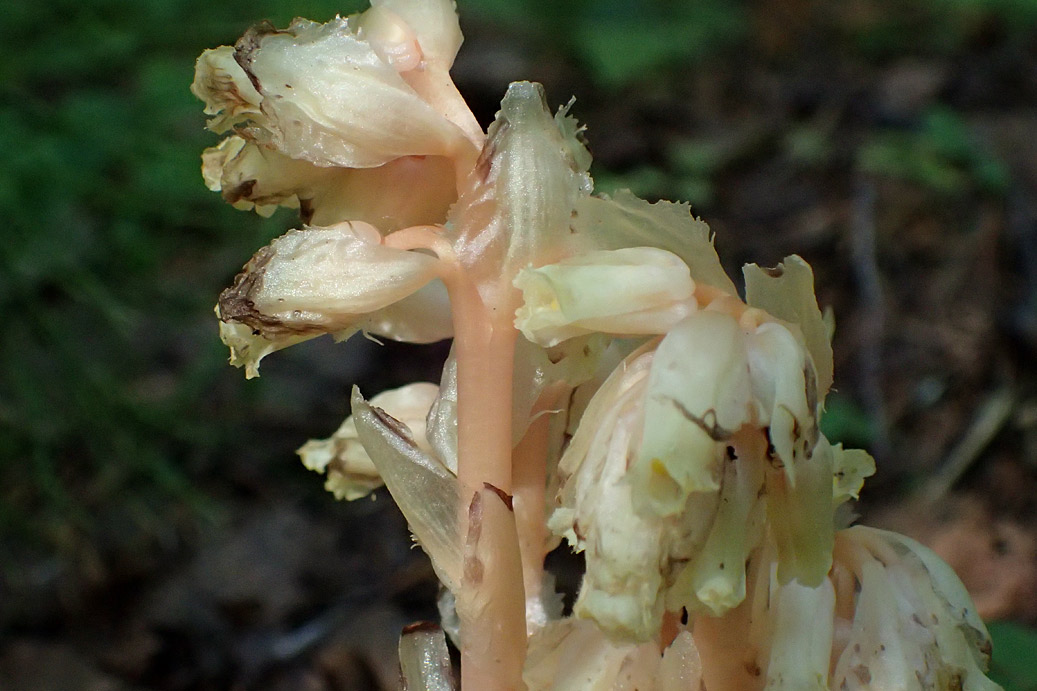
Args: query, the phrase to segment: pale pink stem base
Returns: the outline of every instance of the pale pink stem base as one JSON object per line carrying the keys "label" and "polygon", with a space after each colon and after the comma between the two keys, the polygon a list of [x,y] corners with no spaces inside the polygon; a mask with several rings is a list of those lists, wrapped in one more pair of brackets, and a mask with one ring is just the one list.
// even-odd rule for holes
{"label": "pale pink stem base", "polygon": [[[459,273],[446,279],[453,309],[455,334],[454,351],[458,366],[458,477],[460,486],[462,518],[467,540],[465,573],[457,605],[462,637],[462,688],[468,691],[507,691],[524,688],[521,679],[526,647],[525,602],[518,534],[511,505],[512,481],[512,436],[511,421],[513,362],[516,331],[512,323],[514,309],[503,306],[490,307],[483,302],[476,287]],[[485,495],[488,486],[508,497],[507,504],[484,500],[482,512],[469,511],[473,498]]]}

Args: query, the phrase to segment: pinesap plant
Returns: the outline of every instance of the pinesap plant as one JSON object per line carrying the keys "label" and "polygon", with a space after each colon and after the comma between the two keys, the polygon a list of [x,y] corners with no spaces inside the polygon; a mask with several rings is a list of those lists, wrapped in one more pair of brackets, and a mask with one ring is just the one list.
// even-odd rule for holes
{"label": "pinesap plant", "polygon": [[[868,454],[826,441],[817,423],[834,376],[829,325],[816,304],[811,268],[796,255],[774,268],[744,267],[744,300],[718,260],[708,227],[683,204],[644,201],[628,193],[595,197],[583,132],[565,106],[552,115],[539,84],[511,83],[495,120],[484,133],[448,74],[463,39],[452,0],[374,0],[367,12],[321,24],[297,18],[287,29],[256,25],[234,45],[207,50],[198,60],[193,88],[223,141],[203,153],[204,182],[236,207],[267,214],[280,205],[298,209],[303,224],[257,252],[218,301],[217,317],[233,363],[255,377],[262,357],[324,333],[341,340],[357,333],[421,343],[454,338],[440,383],[414,383],[367,399],[354,389],[351,415],[331,437],[304,445],[299,454],[339,499],[356,499],[385,484],[441,580],[443,624],[410,626],[400,639],[400,663],[406,689],[456,689],[444,631],[460,650],[460,687],[466,691],[622,689],[988,689],[989,636],[952,569],[922,545],[898,534],[851,525],[848,507],[875,466]],[[562,541],[585,554],[586,571],[571,613],[566,616],[543,559]]]}

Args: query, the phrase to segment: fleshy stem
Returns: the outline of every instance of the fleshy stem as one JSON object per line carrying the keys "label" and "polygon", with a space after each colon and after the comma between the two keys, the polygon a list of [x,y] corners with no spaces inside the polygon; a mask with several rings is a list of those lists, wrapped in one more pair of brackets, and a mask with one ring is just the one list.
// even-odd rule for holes
{"label": "fleshy stem", "polygon": [[[526,644],[525,603],[521,563],[518,557],[519,542],[512,504],[512,427],[511,423],[513,360],[517,332],[512,323],[514,308],[485,305],[476,286],[459,271],[447,283],[453,313],[455,337],[454,346],[458,369],[458,478],[469,549],[476,539],[485,547],[472,553],[466,549],[465,574],[458,600],[462,645],[462,689],[509,690],[522,688],[521,674]],[[488,486],[508,496],[507,511],[493,513],[468,511],[469,499]],[[481,562],[478,569],[470,569],[473,558]]]}
{"label": "fleshy stem", "polygon": [[[460,593],[456,593],[461,639],[462,690],[511,691],[524,688],[521,677],[526,645],[525,591],[522,576],[533,567],[525,563],[534,558],[527,546],[543,540],[542,529],[532,535],[519,535],[542,522],[543,469],[531,468],[520,475],[519,485],[540,479],[541,505],[530,504],[525,490],[518,504],[523,515],[522,526],[517,525],[513,502],[512,425],[511,416],[515,342],[518,333],[513,324],[515,294],[510,285],[493,294],[507,296],[503,305],[487,305],[477,287],[465,273],[440,228],[420,225],[385,236],[383,244],[405,250],[422,249],[434,251],[440,261],[440,277],[449,292],[454,330],[454,352],[458,369],[458,443],[459,523],[463,528],[465,562]],[[542,547],[536,548],[540,559],[542,569]],[[540,515],[533,521],[532,511]]]}

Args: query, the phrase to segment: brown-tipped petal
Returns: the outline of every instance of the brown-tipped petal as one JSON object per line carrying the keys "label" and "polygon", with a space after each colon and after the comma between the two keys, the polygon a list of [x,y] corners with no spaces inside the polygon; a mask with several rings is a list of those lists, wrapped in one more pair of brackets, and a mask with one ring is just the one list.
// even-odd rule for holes
{"label": "brown-tipped petal", "polygon": [[338,332],[359,326],[372,314],[413,294],[436,277],[437,261],[433,256],[381,246],[379,232],[368,224],[347,222],[329,227],[314,227],[290,231],[256,253],[228,289],[220,295],[219,312],[222,321],[248,325],[258,335],[271,339],[283,335],[307,335]]}

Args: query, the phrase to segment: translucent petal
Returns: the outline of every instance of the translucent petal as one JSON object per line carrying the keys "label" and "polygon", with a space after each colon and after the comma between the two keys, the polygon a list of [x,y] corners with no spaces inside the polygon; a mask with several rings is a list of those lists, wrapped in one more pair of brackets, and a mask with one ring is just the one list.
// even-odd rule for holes
{"label": "translucent petal", "polygon": [[692,298],[694,287],[687,266],[674,254],[653,248],[627,248],[583,253],[553,264],[521,269],[513,284],[523,292],[523,304],[516,313],[515,323],[528,339],[544,346],[552,346],[574,336],[597,332],[616,334],[664,334],[696,307]]}
{"label": "translucent petal", "polygon": [[789,474],[782,469],[768,469],[766,486],[768,523],[777,551],[778,577],[782,584],[794,579],[806,586],[817,587],[828,573],[831,566],[834,540],[834,504],[832,496],[833,454],[830,446],[820,445],[810,453],[796,459],[796,484],[791,484]]}
{"label": "translucent petal", "polygon": [[[354,419],[350,415],[330,438],[319,440],[309,440],[298,451],[304,466],[311,470],[326,474],[325,488],[339,499],[354,500],[362,497],[383,484],[376,468],[360,442]],[[426,420],[430,407],[438,394],[438,387],[430,383],[419,382],[383,392],[373,397],[370,402],[407,427],[411,436],[420,449],[431,454],[432,450],[426,438]]]}
{"label": "translucent petal", "polygon": [[340,332],[346,328],[358,328],[366,317],[414,293],[435,278],[437,260],[427,255],[381,246],[379,233],[368,224],[348,222],[325,228],[316,227],[290,231],[256,253],[236,279],[234,285],[220,295],[219,310],[221,321],[245,324],[253,329],[254,334],[272,340],[281,335],[298,336]]}
{"label": "translucent petal", "polygon": [[476,283],[498,283],[502,277],[507,281],[500,289],[511,291],[510,281],[521,267],[545,263],[547,258],[566,255],[571,215],[576,201],[590,192],[590,179],[581,163],[573,155],[574,148],[583,145],[564,139],[575,135],[560,130],[557,122],[547,110],[542,86],[527,82],[517,82],[510,85],[494,123],[490,126],[483,152],[452,213],[455,230],[454,248]]}
{"label": "translucent petal", "polygon": [[776,267],[767,270],[754,264],[747,264],[743,269],[746,287],[746,301],[750,306],[762,309],[775,317],[798,327],[811,358],[816,376],[817,400],[822,402],[833,381],[833,358],[830,340],[830,330],[819,308],[814,294],[813,275],[811,268],[804,260],[792,254]]}
{"label": "translucent petal", "polygon": [[722,444],[718,444],[749,420],[750,383],[746,339],[737,321],[727,314],[702,309],[692,314],[672,329],[659,345],[653,365],[648,395],[645,404],[643,437],[632,471],[635,493],[643,504],[642,509],[662,515],[676,513],[683,507],[688,492],[715,491],[720,487]]}
{"label": "translucent petal", "polygon": [[445,586],[457,593],[461,579],[462,559],[462,541],[458,524],[458,483],[456,477],[435,458],[420,448],[404,425],[363,399],[358,388],[354,387],[352,398],[352,412],[358,436],[396,503],[406,518],[416,539],[429,556],[438,577]]}
{"label": "translucent petal", "polygon": [[713,246],[708,225],[692,215],[689,205],[663,201],[652,204],[635,196],[626,189],[616,193],[613,198],[583,197],[577,201],[571,224],[572,230],[593,248],[616,249],[627,247],[654,247],[674,253],[687,264],[694,282],[712,286],[731,295],[737,295],[735,287],[723,269]]}
{"label": "translucent petal", "polygon": [[[831,445],[833,457],[833,495],[834,501],[837,505],[849,500],[858,498],[866,477],[874,475],[876,468],[874,459],[865,451],[858,449],[844,449],[841,444]],[[822,435],[819,441],[819,446],[829,443]]]}
{"label": "translucent petal", "polygon": [[767,689],[794,691],[827,691],[830,660],[833,641],[835,594],[831,582],[824,578],[816,587],[808,587],[793,581],[781,586],[776,577],[772,577],[769,610],[771,633],[768,661],[766,671]]}

